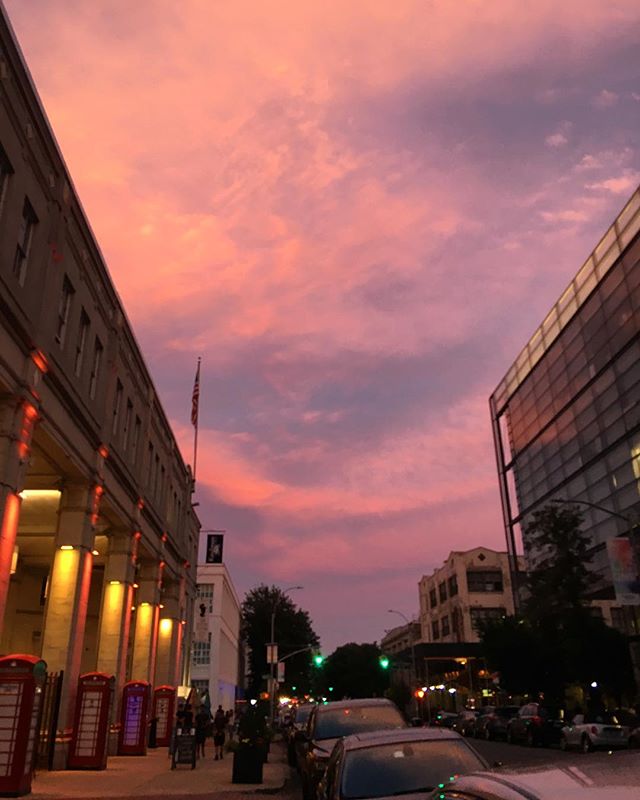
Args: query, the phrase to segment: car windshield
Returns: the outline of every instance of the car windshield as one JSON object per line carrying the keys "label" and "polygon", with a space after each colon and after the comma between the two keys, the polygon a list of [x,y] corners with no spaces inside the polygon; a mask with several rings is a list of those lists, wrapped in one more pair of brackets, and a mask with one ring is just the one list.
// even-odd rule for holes
{"label": "car windshield", "polygon": [[509,707],[496,708],[496,713],[499,717],[506,718],[510,718],[518,714],[519,708],[516,706]]}
{"label": "car windshield", "polygon": [[344,707],[333,709],[329,706],[322,707],[318,711],[314,738],[320,740],[338,738],[352,734],[381,729],[404,728],[406,725],[399,711],[392,705],[377,705],[373,706],[362,706]]}
{"label": "car windshield", "polygon": [[433,790],[439,783],[447,782],[455,775],[485,769],[487,765],[461,740],[432,740],[380,745],[353,751],[347,755],[343,772],[341,797],[345,800],[357,800],[395,795],[402,795]]}

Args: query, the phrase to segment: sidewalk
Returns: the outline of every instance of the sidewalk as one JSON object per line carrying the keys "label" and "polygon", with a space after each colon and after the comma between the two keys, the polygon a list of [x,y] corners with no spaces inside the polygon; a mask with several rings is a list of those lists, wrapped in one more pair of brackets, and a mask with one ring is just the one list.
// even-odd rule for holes
{"label": "sidewalk", "polygon": [[99,771],[80,770],[74,771],[39,772],[33,783],[31,797],[41,800],[58,800],[143,797],[147,800],[154,800],[170,796],[178,796],[204,800],[220,793],[229,794],[232,800],[234,794],[274,793],[283,788],[290,771],[286,761],[286,754],[281,743],[272,743],[269,762],[264,765],[263,784],[231,784],[233,753],[226,753],[222,761],[213,761],[213,743],[208,739],[205,759],[200,759],[194,770],[187,766],[179,766],[171,771],[167,748],[152,749],[145,757],[109,757],[107,770]]}

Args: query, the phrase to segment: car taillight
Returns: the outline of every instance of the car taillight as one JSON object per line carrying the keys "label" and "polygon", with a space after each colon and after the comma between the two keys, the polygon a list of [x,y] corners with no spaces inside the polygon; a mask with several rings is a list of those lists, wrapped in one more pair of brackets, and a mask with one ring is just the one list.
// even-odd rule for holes
{"label": "car taillight", "polygon": [[591,727],[591,733],[594,734],[594,735],[598,733],[598,730],[596,726],[594,725],[592,726]]}
{"label": "car taillight", "polygon": [[542,722],[542,718],[539,716],[536,716],[532,717],[532,722],[537,725],[540,725]]}

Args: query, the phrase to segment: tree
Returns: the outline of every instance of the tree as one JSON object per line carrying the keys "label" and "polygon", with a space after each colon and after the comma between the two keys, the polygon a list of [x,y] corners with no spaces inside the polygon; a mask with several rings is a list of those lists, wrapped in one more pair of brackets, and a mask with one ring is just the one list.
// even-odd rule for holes
{"label": "tree", "polygon": [[566,688],[572,684],[580,684],[586,688],[594,681],[601,688],[619,697],[633,690],[633,673],[626,637],[591,615],[588,604],[592,578],[587,566],[591,560],[589,537],[581,531],[583,516],[576,506],[549,505],[534,514],[526,532],[536,556],[535,568],[529,573],[527,584],[530,595],[524,604],[522,617],[513,616],[484,623],[480,630],[484,653],[490,667],[499,672],[502,688],[514,694],[542,694],[549,700],[562,702]]}
{"label": "tree", "polygon": [[382,652],[376,643],[367,643],[361,644],[349,643],[337,648],[325,661],[319,672],[322,681],[321,686],[326,695],[329,691],[329,687],[333,687],[331,694],[332,699],[371,697],[377,696],[382,698],[389,686],[389,670],[381,668],[380,659]]}
{"label": "tree", "polygon": [[589,551],[591,543],[589,537],[580,529],[584,519],[579,507],[571,505],[548,505],[532,514],[532,519],[525,529],[526,537],[535,556],[535,566],[529,573],[527,587],[530,595],[525,604],[525,615],[530,620],[547,618],[585,607],[588,594],[593,579],[588,567],[593,557]]}
{"label": "tree", "polygon": [[[272,614],[275,608],[275,640],[278,644],[279,658],[304,648],[318,648],[319,639],[313,628],[308,612],[296,607],[289,597],[277,587],[261,584],[248,592],[242,605],[242,636],[250,649],[249,658],[249,695],[256,697],[266,686],[263,675],[269,674],[270,668],[267,662],[266,645],[270,642]],[[290,692],[295,684],[298,692],[307,692],[310,684],[310,649],[304,651],[286,660],[284,689]]]}

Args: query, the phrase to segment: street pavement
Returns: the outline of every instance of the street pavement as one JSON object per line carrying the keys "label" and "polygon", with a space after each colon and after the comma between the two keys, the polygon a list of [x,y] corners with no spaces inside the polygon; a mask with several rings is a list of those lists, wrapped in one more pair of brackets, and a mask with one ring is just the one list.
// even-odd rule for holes
{"label": "street pavement", "polygon": [[589,783],[602,786],[637,786],[640,798],[640,750],[598,751],[586,754],[575,751],[564,752],[557,748],[528,747],[499,741],[486,742],[482,740],[468,739],[470,743],[492,764],[497,761],[502,762],[501,771],[552,768],[565,769]]}
{"label": "street pavement", "polygon": [[263,783],[259,785],[232,784],[233,753],[227,753],[222,761],[213,760],[213,743],[208,739],[205,758],[199,760],[194,770],[187,766],[178,766],[171,771],[167,748],[152,749],[145,757],[109,757],[107,769],[102,771],[80,770],[71,771],[39,772],[33,783],[31,796],[40,800],[76,800],[117,798],[124,800],[139,798],[146,800],[164,800],[168,797],[184,797],[190,800],[243,800],[248,797],[257,800],[257,795],[278,795],[278,800],[288,800],[290,771],[286,761],[286,752],[281,743],[274,743],[263,772]]}

